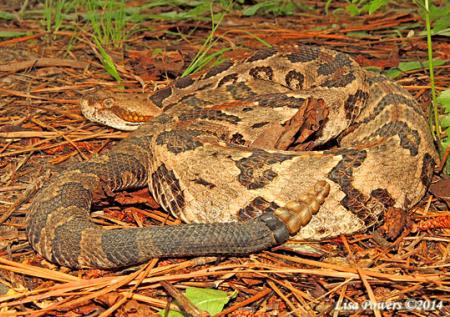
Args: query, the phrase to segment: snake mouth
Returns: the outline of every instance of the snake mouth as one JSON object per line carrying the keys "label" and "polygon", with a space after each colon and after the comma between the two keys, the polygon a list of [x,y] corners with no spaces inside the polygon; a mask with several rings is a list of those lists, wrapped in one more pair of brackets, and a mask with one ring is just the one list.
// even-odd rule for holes
{"label": "snake mouth", "polygon": [[91,98],[84,98],[80,100],[80,106],[82,114],[90,121],[98,123],[117,129],[127,131],[131,131],[135,130],[139,127],[145,122],[150,120],[153,116],[146,116],[140,115],[132,111],[129,111],[116,106],[110,108],[106,108],[101,105],[96,101]]}
{"label": "snake mouth", "polygon": [[136,123],[141,124],[152,119],[154,117],[152,116],[144,115],[140,114],[137,112],[121,108],[117,106],[114,106],[109,110],[113,113],[119,118],[120,118],[126,122],[132,123]]}

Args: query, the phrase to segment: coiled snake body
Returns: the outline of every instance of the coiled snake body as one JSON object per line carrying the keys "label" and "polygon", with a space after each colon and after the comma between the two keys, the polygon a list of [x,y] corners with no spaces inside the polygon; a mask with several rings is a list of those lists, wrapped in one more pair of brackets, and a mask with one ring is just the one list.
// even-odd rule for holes
{"label": "coiled snake body", "polygon": [[[140,101],[138,96],[97,94],[84,98],[81,103],[83,113],[90,119],[123,129],[135,129],[137,121],[147,118],[147,122],[107,153],[74,165],[55,177],[34,199],[28,219],[27,231],[31,245],[47,259],[66,266],[114,268],[140,263],[152,257],[218,254],[246,254],[284,242],[290,234],[302,239],[317,239],[360,231],[376,223],[382,211],[390,207],[409,208],[421,198],[430,182],[437,158],[425,118],[415,101],[405,90],[383,77],[364,71],[348,55],[323,48],[300,46],[286,53],[271,49],[259,51],[240,63],[226,62],[212,69],[196,80],[188,76]],[[189,224],[171,226],[106,230],[90,221],[89,216],[93,194],[109,195],[115,191],[147,186],[160,205]],[[315,151],[297,151],[312,147]]]}

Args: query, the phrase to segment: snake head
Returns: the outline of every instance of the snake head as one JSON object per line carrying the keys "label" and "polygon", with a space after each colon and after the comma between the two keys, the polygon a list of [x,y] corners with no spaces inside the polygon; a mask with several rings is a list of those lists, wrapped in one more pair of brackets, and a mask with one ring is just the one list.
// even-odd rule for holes
{"label": "snake head", "polygon": [[112,93],[97,91],[98,92],[83,96],[80,101],[81,111],[86,118],[91,121],[103,124],[116,129],[128,131],[136,130],[139,126],[157,116],[162,112],[159,108],[152,104],[148,99],[146,94],[128,93]]}

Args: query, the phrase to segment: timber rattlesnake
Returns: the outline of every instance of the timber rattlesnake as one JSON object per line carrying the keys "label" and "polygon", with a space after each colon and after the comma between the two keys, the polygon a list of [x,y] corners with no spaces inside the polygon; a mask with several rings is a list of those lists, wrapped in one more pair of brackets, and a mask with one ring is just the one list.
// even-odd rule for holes
{"label": "timber rattlesnake", "polygon": [[[142,100],[140,96],[95,94],[84,98],[81,103],[83,113],[91,120],[130,130],[139,126],[132,121],[149,120],[110,151],[89,161],[75,164],[59,175],[34,198],[28,220],[27,231],[31,245],[46,258],[65,266],[114,268],[139,263],[153,257],[216,254],[243,254],[260,250],[285,241],[290,234],[302,239],[317,239],[360,231],[376,223],[381,212],[389,207],[409,208],[420,200],[430,182],[437,158],[426,120],[414,99],[402,88],[383,77],[364,71],[346,54],[311,46],[300,46],[288,52],[279,52],[273,48],[259,51],[241,63],[226,62],[210,70],[198,79],[186,77]],[[90,222],[89,215],[93,193],[107,195],[114,191],[141,187],[148,185],[154,197],[164,208],[188,223],[206,223],[175,226],[106,230]],[[315,151],[291,151],[311,147]]]}

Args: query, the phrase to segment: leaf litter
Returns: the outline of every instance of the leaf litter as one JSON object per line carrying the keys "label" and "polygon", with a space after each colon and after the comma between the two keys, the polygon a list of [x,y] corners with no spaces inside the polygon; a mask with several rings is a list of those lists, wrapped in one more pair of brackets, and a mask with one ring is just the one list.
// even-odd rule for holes
{"label": "leaf litter", "polygon": [[[444,302],[445,306],[430,311],[414,312],[419,315],[438,316],[449,314],[449,199],[448,178],[436,175],[429,194],[410,213],[397,218],[387,214],[385,220],[393,232],[383,232],[383,228],[349,236],[314,242],[292,240],[285,246],[240,258],[155,259],[139,267],[116,272],[97,270],[72,270],[58,267],[46,261],[31,249],[24,234],[25,220],[29,205],[44,170],[58,171],[71,162],[85,160],[105,150],[128,134],[88,122],[81,116],[77,101],[80,96],[96,88],[149,93],[168,84],[190,65],[210,34],[211,24],[207,18],[195,19],[196,9],[168,11],[157,9],[153,16],[165,19],[142,21],[143,28],[129,35],[121,49],[105,47],[105,52],[114,64],[120,83],[114,81],[102,66],[102,60],[92,49],[96,44],[77,19],[50,35],[34,15],[17,20],[11,8],[0,5],[0,29],[12,36],[4,37],[0,43],[0,234],[0,316],[83,316],[89,314],[104,316],[148,316],[163,312],[187,311],[190,303],[174,300],[176,294],[194,305],[199,297],[208,303],[220,303],[209,312],[221,316],[274,316],[287,314],[295,316],[348,315],[391,316],[394,312],[374,308],[339,311],[335,308],[350,303],[362,304],[369,301],[378,303],[401,302],[409,299]],[[237,59],[267,45],[286,48],[298,42],[332,47],[350,54],[364,66],[387,72],[415,96],[426,112],[430,101],[428,75],[421,63],[426,60],[426,39],[420,34],[422,22],[412,5],[402,5],[402,9],[382,11],[350,17],[348,12],[337,11],[343,5],[331,3],[328,16],[324,12],[326,2],[307,2],[308,10],[292,12],[288,6],[286,16],[270,17],[272,4],[259,7],[267,9],[263,16],[256,16],[258,7],[249,7],[244,13],[236,10],[225,15],[207,49],[209,66],[218,59]],[[163,211],[145,190],[136,192],[122,193],[98,203],[99,209],[108,208],[95,216],[95,221],[110,227],[123,226],[172,225],[180,222]],[[433,38],[434,56],[441,61],[436,66],[436,85],[440,90],[448,89],[450,80],[449,54],[450,46],[444,35]],[[286,147],[286,139],[304,142],[321,121],[323,113],[310,113],[306,119],[295,118],[280,146]],[[133,1],[125,7],[129,10],[145,7],[144,1]],[[193,314],[205,315],[207,308],[197,307]],[[409,311],[398,311],[406,316]]]}

